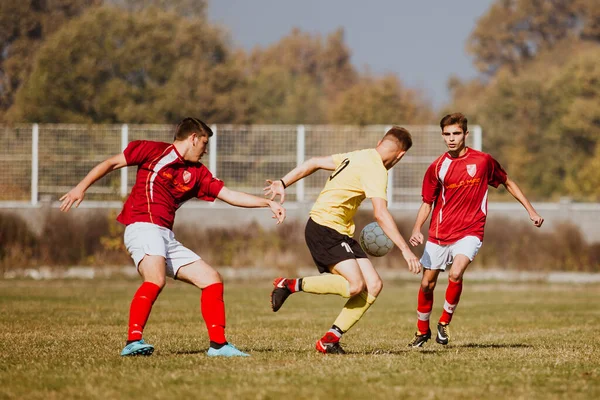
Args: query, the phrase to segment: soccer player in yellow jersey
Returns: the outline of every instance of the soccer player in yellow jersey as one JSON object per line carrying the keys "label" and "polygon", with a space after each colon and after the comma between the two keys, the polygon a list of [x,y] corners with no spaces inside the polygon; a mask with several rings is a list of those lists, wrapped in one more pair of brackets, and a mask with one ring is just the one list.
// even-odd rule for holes
{"label": "soccer player in yellow jersey", "polygon": [[406,129],[395,126],[390,129],[374,148],[310,159],[292,170],[279,180],[267,180],[264,194],[272,200],[279,196],[282,204],[285,199],[285,188],[320,169],[333,171],[311,210],[305,231],[305,239],[314,261],[322,275],[294,279],[284,278],[275,279],[271,297],[272,311],[278,311],[290,294],[301,291],[317,294],[335,294],[349,299],[331,328],[316,344],[316,349],[321,353],[345,354],[339,343],[340,339],[362,316],[376,299],[382,288],[382,280],[358,243],[352,238],[355,228],[353,218],[359,206],[365,198],[371,199],[375,219],[386,234],[401,251],[410,271],[416,274],[421,272],[421,264],[399,232],[392,216],[387,209],[387,194],[388,170],[399,162],[412,145],[411,135]]}

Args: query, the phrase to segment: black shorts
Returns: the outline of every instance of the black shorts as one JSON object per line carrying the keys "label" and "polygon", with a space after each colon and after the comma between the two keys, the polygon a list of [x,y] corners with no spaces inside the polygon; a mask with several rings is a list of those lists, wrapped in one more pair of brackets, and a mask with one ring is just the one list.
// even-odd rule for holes
{"label": "black shorts", "polygon": [[315,263],[318,268],[320,273],[330,272],[329,267],[348,259],[368,258],[357,241],[350,237],[342,234],[331,228],[324,226],[318,224],[309,218],[305,230],[305,239],[309,250]]}

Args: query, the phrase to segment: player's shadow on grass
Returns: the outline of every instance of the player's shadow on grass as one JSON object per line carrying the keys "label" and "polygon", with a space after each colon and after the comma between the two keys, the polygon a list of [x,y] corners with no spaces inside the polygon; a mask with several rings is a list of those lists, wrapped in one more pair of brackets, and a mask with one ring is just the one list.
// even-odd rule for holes
{"label": "player's shadow on grass", "polygon": [[[362,351],[354,351],[346,349],[346,355],[361,355],[371,356],[394,355],[405,355],[411,352],[416,350],[407,348],[405,349],[377,349]],[[430,350],[420,349],[419,352],[430,352],[432,353],[436,351]]]}
{"label": "player's shadow on grass", "polygon": [[411,348],[390,350],[391,349],[376,349],[368,351],[347,351],[347,354],[360,355],[405,355],[414,352],[419,352],[420,354],[437,355],[445,351],[460,348],[467,348],[482,349],[487,348],[491,349],[514,348],[529,348],[533,346],[526,344],[515,344],[481,343],[468,343],[466,344],[443,346],[434,346],[430,348],[423,348],[415,349]]}
{"label": "player's shadow on grass", "polygon": [[456,345],[451,347],[472,348],[528,348],[533,347],[527,344],[521,344],[519,343],[515,344],[481,343],[468,343],[466,344]]}
{"label": "player's shadow on grass", "polygon": [[205,354],[207,351],[207,349],[199,349],[197,350],[184,350],[174,351],[170,352],[170,354],[179,355],[188,355],[201,354]]}

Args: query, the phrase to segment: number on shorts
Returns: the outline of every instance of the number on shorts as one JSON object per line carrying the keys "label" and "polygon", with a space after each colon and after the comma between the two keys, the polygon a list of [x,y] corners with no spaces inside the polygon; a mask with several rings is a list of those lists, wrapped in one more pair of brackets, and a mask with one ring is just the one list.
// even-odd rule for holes
{"label": "number on shorts", "polygon": [[349,244],[344,242],[341,243],[341,244],[348,253],[353,253],[353,252]]}

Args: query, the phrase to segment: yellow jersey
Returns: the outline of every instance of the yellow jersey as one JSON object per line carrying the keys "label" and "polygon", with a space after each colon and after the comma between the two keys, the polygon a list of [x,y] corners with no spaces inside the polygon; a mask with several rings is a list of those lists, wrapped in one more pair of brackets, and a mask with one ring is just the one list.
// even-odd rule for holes
{"label": "yellow jersey", "polygon": [[387,191],[388,171],[385,167],[381,157],[375,149],[365,149],[352,152],[332,155],[336,168],[329,177],[310,212],[310,216],[316,223],[333,229],[342,234],[352,237],[355,230],[353,218],[358,208],[364,199],[376,197],[387,199]]}

